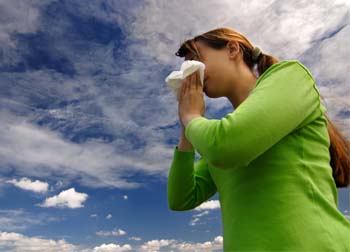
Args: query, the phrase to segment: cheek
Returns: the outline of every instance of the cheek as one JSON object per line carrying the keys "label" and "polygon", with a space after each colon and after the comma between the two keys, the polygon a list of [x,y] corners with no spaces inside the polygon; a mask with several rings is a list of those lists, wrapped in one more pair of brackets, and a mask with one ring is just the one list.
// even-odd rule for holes
{"label": "cheek", "polygon": [[214,64],[210,65],[206,65],[205,71],[205,75],[208,79],[207,83],[211,83],[220,81],[220,73],[222,70],[221,71],[220,66]]}

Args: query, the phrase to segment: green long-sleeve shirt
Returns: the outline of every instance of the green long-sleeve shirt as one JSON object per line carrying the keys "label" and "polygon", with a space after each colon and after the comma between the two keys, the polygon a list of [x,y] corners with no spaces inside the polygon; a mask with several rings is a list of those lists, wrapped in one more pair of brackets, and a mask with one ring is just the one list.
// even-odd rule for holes
{"label": "green long-sleeve shirt", "polygon": [[350,221],[338,210],[338,195],[330,164],[330,155],[329,150],[330,142],[325,115],[326,109],[320,101],[320,95],[313,78],[308,69],[297,60],[284,60],[270,66],[258,79],[254,88],[246,99],[231,113],[219,120],[200,117],[191,120],[185,130],[185,135],[201,156],[195,164],[195,151],[181,151],[175,146],[173,160],[169,171],[167,192],[169,208],[178,211],[194,209],[218,192],[223,226],[223,251],[320,251],[350,252]]}

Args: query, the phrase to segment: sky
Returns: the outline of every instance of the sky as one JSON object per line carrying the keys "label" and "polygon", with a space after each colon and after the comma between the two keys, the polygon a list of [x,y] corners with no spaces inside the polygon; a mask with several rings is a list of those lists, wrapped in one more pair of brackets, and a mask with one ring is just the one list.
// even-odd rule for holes
{"label": "sky", "polygon": [[[218,27],[229,27],[242,33],[264,52],[282,59],[297,59],[309,69],[322,96],[329,117],[349,140],[350,136],[349,44],[349,1],[298,0],[294,1],[238,1],[234,0],[208,1],[182,0],[178,1],[136,0],[57,1],[53,0],[0,0],[0,247],[0,251],[61,251],[97,252],[114,251],[168,252],[189,251],[222,251],[222,229],[220,207],[217,194],[193,210],[177,212],[169,209],[167,199],[167,178],[175,146],[179,141],[181,133],[176,100],[164,79],[172,71],[179,68],[184,59],[174,56],[182,41]],[[205,96],[206,117],[218,119],[233,111],[231,104],[225,97],[214,99]],[[349,188],[338,188],[338,208],[349,219]]]}

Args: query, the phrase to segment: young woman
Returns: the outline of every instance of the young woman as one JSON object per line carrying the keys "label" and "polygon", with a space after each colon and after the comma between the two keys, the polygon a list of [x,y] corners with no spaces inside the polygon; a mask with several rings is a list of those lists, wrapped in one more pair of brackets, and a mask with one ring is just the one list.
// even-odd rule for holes
{"label": "young woman", "polygon": [[[170,168],[167,188],[169,208],[178,211],[192,210],[218,192],[221,209],[223,226],[223,251],[322,251],[350,252],[350,222],[338,209],[337,187],[346,187],[350,185],[349,172],[350,154],[348,141],[331,123],[325,114],[326,110],[320,100],[320,93],[310,72],[303,64],[296,60],[279,60],[272,56],[261,52],[259,48],[253,46],[245,36],[229,28],[218,28],[186,41],[181,46],[176,55],[187,60],[197,60],[205,63],[204,88],[201,86],[198,72],[192,74],[183,81],[178,107],[182,131],[181,141],[174,147],[174,157]],[[227,97],[235,110],[219,120],[205,118],[204,92],[210,98]],[[201,156],[195,164],[195,148]],[[258,79],[254,74],[255,63],[259,74]]]}

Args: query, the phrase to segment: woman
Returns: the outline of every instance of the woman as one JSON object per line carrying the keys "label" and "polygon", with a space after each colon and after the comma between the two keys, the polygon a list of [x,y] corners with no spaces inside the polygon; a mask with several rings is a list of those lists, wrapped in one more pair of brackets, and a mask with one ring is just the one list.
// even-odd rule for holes
{"label": "woman", "polygon": [[[218,28],[184,42],[176,54],[186,60],[197,60],[205,63],[204,88],[201,86],[198,72],[189,76],[183,81],[179,103],[179,115],[182,126],[182,134],[180,142],[174,149],[174,157],[170,168],[167,188],[169,208],[178,211],[192,210],[218,192],[221,209],[223,226],[223,251],[350,251],[350,222],[338,209],[337,187],[349,187],[349,143],[331,123],[325,114],[326,110],[320,100],[320,95],[310,71],[297,60],[280,60],[262,52],[251,44],[245,36],[231,29],[225,28]],[[204,118],[205,106],[203,92],[210,98],[227,97],[235,109],[220,120]],[[195,148],[201,156],[194,165]],[[255,63],[259,74],[259,79],[254,74]]]}

